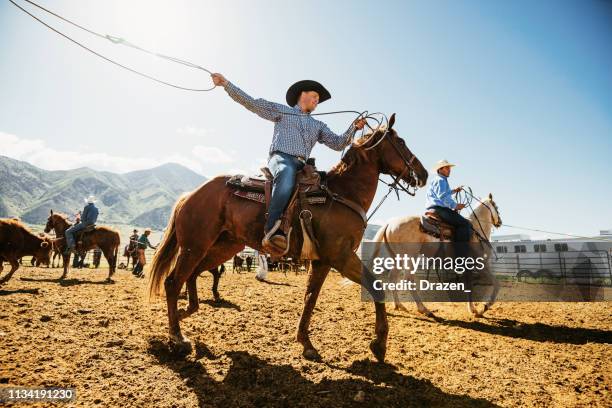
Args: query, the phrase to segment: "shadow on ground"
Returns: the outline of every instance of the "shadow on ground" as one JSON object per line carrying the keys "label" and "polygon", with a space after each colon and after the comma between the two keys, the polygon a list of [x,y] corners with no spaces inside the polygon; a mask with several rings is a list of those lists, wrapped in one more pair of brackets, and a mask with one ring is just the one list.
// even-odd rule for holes
{"label": "shadow on ground", "polygon": [[[309,407],[346,406],[390,406],[413,407],[436,406],[463,407],[490,407],[497,406],[484,399],[475,399],[465,395],[456,395],[445,392],[436,387],[429,381],[398,373],[392,365],[374,363],[366,360],[356,362],[345,371],[365,378],[359,379],[323,380],[317,384],[304,377],[291,365],[275,365],[244,351],[229,351],[223,355],[231,360],[230,367],[222,381],[214,380],[198,360],[202,358],[214,360],[222,356],[215,356],[205,345],[195,342],[195,358],[178,354],[171,351],[165,341],[154,338],[149,340],[148,352],[162,365],[168,367],[181,376],[185,384],[197,395],[199,406],[241,407],[246,406],[284,407],[305,406]],[[363,402],[354,402],[353,397],[363,390],[364,398]]]}
{"label": "shadow on ground", "polygon": [[467,321],[459,320],[449,320],[439,319],[436,321],[421,319],[423,321],[438,324],[443,324],[478,331],[490,334],[541,342],[548,342],[570,344],[603,343],[612,344],[612,331],[606,330],[575,327],[559,326],[551,325],[540,323],[527,323],[509,319],[486,318],[483,320]]}

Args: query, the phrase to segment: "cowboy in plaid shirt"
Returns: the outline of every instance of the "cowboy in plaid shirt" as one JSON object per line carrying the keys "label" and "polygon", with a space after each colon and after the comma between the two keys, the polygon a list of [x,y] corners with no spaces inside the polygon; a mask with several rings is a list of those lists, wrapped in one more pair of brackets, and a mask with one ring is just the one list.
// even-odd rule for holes
{"label": "cowboy in plaid shirt", "polygon": [[339,135],[331,131],[326,124],[310,116],[319,104],[331,98],[329,91],[316,81],[306,80],[295,83],[288,90],[286,96],[287,106],[262,99],[254,99],[228,80],[223,75],[216,73],[212,75],[214,84],[223,87],[231,98],[259,116],[274,123],[273,139],[269,151],[268,166],[274,177],[269,213],[264,232],[265,236],[263,246],[270,244],[282,250],[287,248],[287,238],[279,228],[282,214],[293,192],[297,172],[303,167],[316,142],[322,143],[335,150],[340,151],[351,142],[353,134],[365,125],[365,120],[361,119],[354,121],[344,133]]}

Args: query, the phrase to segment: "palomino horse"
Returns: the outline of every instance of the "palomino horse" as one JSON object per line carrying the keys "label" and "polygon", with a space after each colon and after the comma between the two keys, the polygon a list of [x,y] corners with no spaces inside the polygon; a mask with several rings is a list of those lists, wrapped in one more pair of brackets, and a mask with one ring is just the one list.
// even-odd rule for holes
{"label": "palomino horse", "polygon": [[[420,216],[410,216],[392,220],[381,228],[372,241],[377,242],[374,252],[376,254],[385,241],[390,244],[396,243],[409,244],[410,251],[402,251],[402,253],[412,257],[418,257],[422,252],[418,244],[441,242],[440,239],[421,231],[420,226]],[[489,241],[493,225],[498,229],[501,225],[501,220],[496,203],[494,202],[491,193],[488,198],[480,203],[474,210],[468,219],[471,223],[474,230]],[[468,304],[469,311],[476,317],[482,317],[483,313],[490,309],[496,298],[499,288],[498,280],[491,274],[490,268],[484,268],[482,271],[493,284],[493,288],[490,299],[484,306],[483,311],[478,312],[470,297]],[[417,290],[409,290],[416,303],[419,313],[432,317],[435,316],[422,302]],[[399,310],[407,311],[400,301],[397,291],[393,291],[395,308]],[[399,272],[396,268],[390,271],[390,280],[396,282],[399,277]],[[407,272],[404,279],[414,282],[415,275]],[[473,233],[472,242],[479,243],[478,237]]]}
{"label": "palomino horse", "polygon": [[[176,345],[190,349],[191,343],[181,332],[179,321],[198,310],[196,280],[199,272],[219,265],[243,249],[246,245],[261,252],[266,207],[260,203],[237,197],[226,183],[230,176],[222,175],[211,179],[189,195],[182,197],[176,204],[161,245],[153,259],[149,282],[149,296],[161,295],[162,286],[165,290],[168,312],[170,341]],[[328,198],[324,205],[312,206],[314,232],[318,241],[320,259],[312,261],[309,271],[304,307],[297,331],[297,341],[302,344],[304,358],[318,359],[319,355],[309,338],[308,329],[315,304],[323,283],[332,267],[354,282],[361,283],[362,263],[354,251],[359,245],[366,225],[363,215],[369,208],[374,198],[380,173],[392,175],[414,186],[424,186],[428,173],[392,128],[395,118],[393,114],[386,129],[374,132],[353,143],[340,162],[328,172],[326,177],[328,189],[336,195],[334,199]],[[375,338],[369,346],[378,361],[384,361],[388,331],[385,303],[375,302],[376,315]],[[299,221],[295,220],[288,257],[298,259],[300,254],[299,235]],[[177,296],[186,282],[189,295],[189,307],[185,310],[177,308]],[[350,201],[352,208],[338,200]]]}
{"label": "palomino horse", "polygon": [[[109,274],[106,280],[108,282],[112,282],[111,278],[115,271],[118,250],[120,243],[120,237],[118,232],[108,227],[102,226],[96,226],[94,231],[88,232],[82,235],[82,244],[77,246],[78,251],[87,251],[99,247],[109,264]],[[64,236],[65,232],[72,224],[66,220],[66,216],[52,211],[51,209],[44,232],[48,233],[54,229],[57,239],[57,248],[62,251],[63,267],[63,273],[59,279],[65,279],[69,269],[70,253],[63,254],[66,243]]]}

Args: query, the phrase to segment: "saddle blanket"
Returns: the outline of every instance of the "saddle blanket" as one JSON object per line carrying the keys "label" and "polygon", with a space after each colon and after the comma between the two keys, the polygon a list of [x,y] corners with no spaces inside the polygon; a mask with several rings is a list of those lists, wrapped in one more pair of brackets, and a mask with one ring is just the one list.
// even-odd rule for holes
{"label": "saddle blanket", "polygon": [[[249,191],[240,190],[236,190],[233,194],[240,197],[261,203],[265,203],[265,195],[264,193]],[[324,204],[326,201],[326,196],[309,196],[307,198],[308,204],[315,205],[320,204]]]}

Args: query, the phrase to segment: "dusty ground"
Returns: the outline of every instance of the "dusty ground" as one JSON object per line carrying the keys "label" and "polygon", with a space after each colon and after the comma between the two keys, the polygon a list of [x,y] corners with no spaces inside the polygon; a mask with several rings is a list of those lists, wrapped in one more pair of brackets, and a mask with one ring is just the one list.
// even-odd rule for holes
{"label": "dusty ground", "polygon": [[338,275],[331,274],[325,285],[312,321],[312,339],[324,358],[320,363],[305,361],[293,336],[302,302],[306,276],[272,273],[270,279],[278,284],[259,283],[250,275],[227,274],[223,277],[220,290],[226,301],[219,306],[210,301],[210,275],[200,278],[201,311],[183,323],[183,332],[195,342],[195,352],[185,357],[170,353],[166,345],[165,303],[145,304],[142,295],[145,282],[124,271],[118,271],[115,284],[101,284],[106,276],[105,270],[73,271],[68,282],[58,284],[59,270],[23,268],[0,291],[0,385],[74,386],[77,390],[76,406],[166,407],[233,406],[511,406],[612,406],[612,308],[610,303],[507,303],[497,305],[484,320],[470,319],[463,304],[432,305],[444,322],[438,322],[410,313],[394,312],[389,304],[390,339],[386,365],[375,364],[367,346],[373,334],[374,313],[372,305],[360,302],[358,286],[343,286]]}

